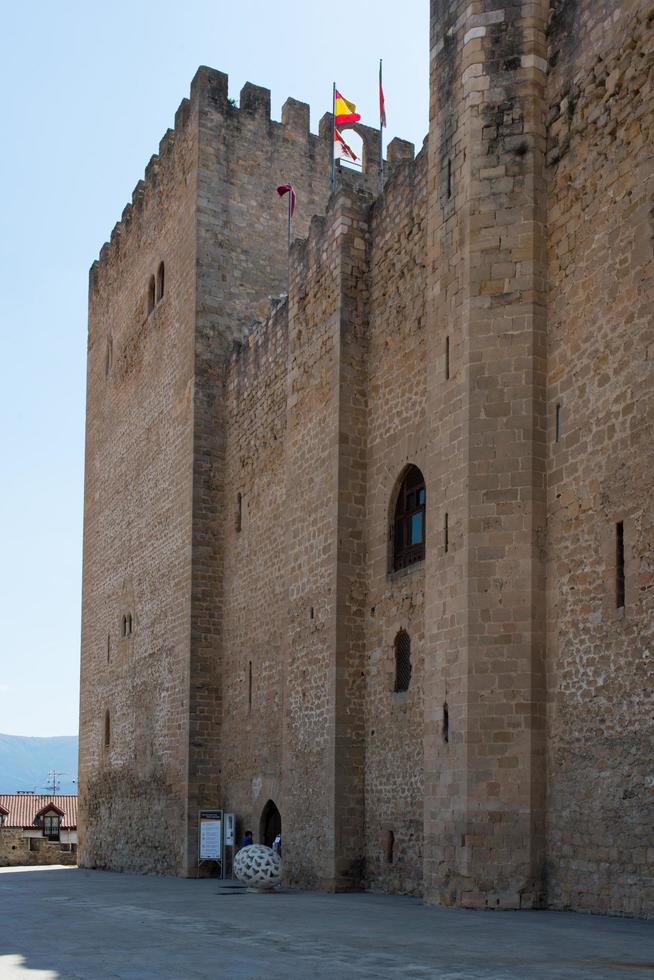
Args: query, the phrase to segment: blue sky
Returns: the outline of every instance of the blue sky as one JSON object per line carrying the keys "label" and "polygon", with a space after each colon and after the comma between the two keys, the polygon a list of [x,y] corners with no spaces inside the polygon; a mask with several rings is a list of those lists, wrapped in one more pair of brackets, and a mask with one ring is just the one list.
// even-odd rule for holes
{"label": "blue sky", "polygon": [[383,57],[389,140],[397,135],[421,145],[428,128],[428,0],[407,0],[398,14],[397,0],[353,0],[346,4],[256,0],[230,1],[115,0],[110,4],[38,2],[5,6],[0,44],[0,80],[3,97],[3,131],[0,172],[3,200],[0,230],[0,380],[2,560],[0,564],[0,732],[25,735],[63,735],[77,732],[80,618],[87,277],[88,269],[123,209],[200,64],[228,72],[233,99],[247,80],[271,88],[274,119],[288,95],[310,103],[312,131],[331,106],[332,80],[357,105],[365,123],[377,125],[377,59]]}

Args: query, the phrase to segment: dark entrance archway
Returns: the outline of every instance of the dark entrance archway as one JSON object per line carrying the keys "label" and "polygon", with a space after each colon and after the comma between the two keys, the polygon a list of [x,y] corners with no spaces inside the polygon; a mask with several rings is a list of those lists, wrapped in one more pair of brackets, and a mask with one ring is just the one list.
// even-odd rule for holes
{"label": "dark entrance archway", "polygon": [[281,833],[281,815],[276,805],[272,800],[268,800],[263,809],[260,820],[260,842],[269,847],[271,847],[277,835]]}

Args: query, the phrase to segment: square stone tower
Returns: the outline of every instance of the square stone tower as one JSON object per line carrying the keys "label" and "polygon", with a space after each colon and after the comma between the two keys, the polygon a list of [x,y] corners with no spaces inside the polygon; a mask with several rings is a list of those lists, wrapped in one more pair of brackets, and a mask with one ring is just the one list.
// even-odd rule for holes
{"label": "square stone tower", "polygon": [[165,138],[90,274],[85,505],[80,777],[83,833],[80,850],[83,863],[182,874],[195,872],[197,810],[220,798],[221,654],[223,607],[223,575],[224,365],[233,343],[255,319],[260,302],[287,289],[286,215],[274,192],[281,179],[292,180],[304,204],[295,229],[306,234],[309,216],[324,209],[329,188],[329,142],[309,133],[309,106],[289,98],[280,123],[270,121],[270,91],[246,84],[237,110],[228,98],[226,75],[201,67]]}
{"label": "square stone tower", "polygon": [[[548,2],[468,3],[432,3],[429,282],[433,320],[432,417],[444,418],[443,437],[431,440],[427,478],[460,538],[460,547],[428,553],[426,575],[437,587],[426,588],[426,643],[434,647],[425,721],[425,886],[447,901],[516,908],[540,901],[543,862],[545,766],[544,757],[545,693],[544,663],[545,401],[545,86]],[[464,737],[443,740],[441,706],[446,701],[450,728]]]}

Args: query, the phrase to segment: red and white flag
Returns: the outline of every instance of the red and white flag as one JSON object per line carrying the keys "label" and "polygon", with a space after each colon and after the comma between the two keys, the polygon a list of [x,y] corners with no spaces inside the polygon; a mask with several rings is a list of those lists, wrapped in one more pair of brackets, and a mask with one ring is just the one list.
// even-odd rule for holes
{"label": "red and white flag", "polygon": [[385,101],[382,80],[382,62],[380,59],[379,76],[379,95],[380,117],[380,129],[387,126],[385,107]]}
{"label": "red and white flag", "polygon": [[339,131],[335,127],[334,132],[334,156],[336,160],[341,158],[355,162],[359,159],[356,154],[346,142]]}
{"label": "red and white flag", "polygon": [[289,205],[289,214],[291,218],[294,213],[296,205],[296,193],[292,184],[286,183],[287,184],[282,184],[277,187],[277,192],[281,198],[286,194],[290,194]]}

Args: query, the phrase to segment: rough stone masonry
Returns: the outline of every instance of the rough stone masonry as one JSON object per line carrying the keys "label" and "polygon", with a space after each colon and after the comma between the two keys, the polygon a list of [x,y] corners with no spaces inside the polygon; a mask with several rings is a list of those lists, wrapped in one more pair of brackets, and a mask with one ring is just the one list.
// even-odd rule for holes
{"label": "rough stone masonry", "polygon": [[[384,192],[380,194],[377,132],[358,126],[364,145],[363,175],[342,171],[330,195],[330,115],[310,134],[308,106],[290,98],[272,122],[269,91],[247,83],[234,107],[224,74],[202,67],[90,274],[80,754],[80,863],[85,866],[184,875],[197,874],[197,810],[221,805],[262,838],[270,801],[279,809],[288,884],[334,890],[363,888],[421,895],[429,902],[504,909],[545,907],[648,916],[654,913],[653,641],[654,637],[654,203],[654,3],[644,0],[431,0],[430,132],[420,153],[398,138],[389,143]],[[397,564],[410,478],[424,480],[419,547]],[[284,207],[275,203],[275,186],[290,179],[301,200],[294,245],[287,257]]]}

